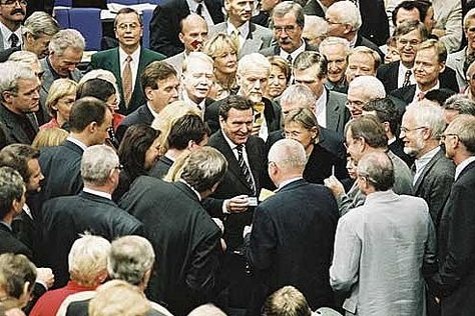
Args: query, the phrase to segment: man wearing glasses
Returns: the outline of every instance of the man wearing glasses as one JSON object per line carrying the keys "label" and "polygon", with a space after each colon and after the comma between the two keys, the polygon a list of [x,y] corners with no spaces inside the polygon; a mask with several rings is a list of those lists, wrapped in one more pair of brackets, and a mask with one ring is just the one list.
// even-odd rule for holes
{"label": "man wearing glasses", "polygon": [[3,50],[13,47],[19,46],[22,42],[21,25],[25,18],[26,14],[27,0],[0,0],[0,49]]}

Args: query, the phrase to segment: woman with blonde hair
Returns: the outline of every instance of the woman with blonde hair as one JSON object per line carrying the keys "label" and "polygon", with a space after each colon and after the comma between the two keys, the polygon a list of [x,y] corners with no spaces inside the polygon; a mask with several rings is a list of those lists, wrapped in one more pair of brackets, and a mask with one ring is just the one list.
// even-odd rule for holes
{"label": "woman with blonde hair", "polygon": [[236,79],[238,49],[236,45],[230,37],[223,33],[219,33],[205,44],[203,51],[205,53],[213,59],[214,63],[214,67],[215,83],[212,95],[209,97],[219,100],[225,98],[230,94],[234,94],[237,90]]}
{"label": "woman with blonde hair", "polygon": [[39,149],[50,147],[59,146],[65,141],[69,134],[66,130],[60,128],[54,127],[52,128],[46,128],[39,131],[36,136],[32,143],[32,147]]}
{"label": "woman with blonde hair", "polygon": [[[317,119],[312,111],[306,108],[299,108],[291,111],[285,116],[284,125],[284,137],[295,140],[302,144],[307,154],[307,162],[303,176],[308,182],[322,184],[325,179],[333,175],[340,180],[348,178],[348,173],[346,167],[346,161],[343,157],[337,156],[321,145],[321,141],[323,137],[321,129],[318,124]],[[330,138],[334,135],[325,130],[325,136]]]}
{"label": "woman with blonde hair", "polygon": [[48,122],[40,126],[40,130],[50,128],[61,128],[69,121],[69,117],[72,105],[73,105],[76,99],[77,83],[72,80],[68,79],[61,78],[54,81],[50,87],[48,95],[46,99],[45,105],[52,119]]}

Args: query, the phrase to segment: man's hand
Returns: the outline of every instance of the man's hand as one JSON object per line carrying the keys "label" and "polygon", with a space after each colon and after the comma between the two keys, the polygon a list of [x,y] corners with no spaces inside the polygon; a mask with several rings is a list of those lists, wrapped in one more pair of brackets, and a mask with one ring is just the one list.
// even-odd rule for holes
{"label": "man's hand", "polygon": [[240,195],[232,198],[228,200],[225,200],[226,206],[227,211],[231,213],[239,213],[247,211],[247,210],[249,206],[248,196],[246,195]]}
{"label": "man's hand", "polygon": [[335,198],[345,193],[344,187],[343,186],[339,180],[334,176],[333,175],[328,178],[324,180],[324,185],[331,190]]}
{"label": "man's hand", "polygon": [[42,283],[42,284],[47,286],[48,289],[52,287],[54,283],[54,275],[51,269],[49,268],[37,268],[37,282]]}

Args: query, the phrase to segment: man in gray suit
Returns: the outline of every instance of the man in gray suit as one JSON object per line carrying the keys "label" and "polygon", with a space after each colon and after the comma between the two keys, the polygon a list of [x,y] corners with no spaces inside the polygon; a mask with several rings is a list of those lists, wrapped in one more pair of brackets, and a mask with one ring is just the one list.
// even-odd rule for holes
{"label": "man in gray suit", "polygon": [[[411,171],[404,161],[387,149],[387,144],[388,140],[382,125],[373,115],[366,115],[350,120],[345,128],[346,143],[347,151],[357,165],[364,155],[376,152],[385,152],[391,160],[394,167],[394,177],[395,177],[393,189],[396,194],[401,194],[412,195],[413,191],[412,183],[413,179]],[[358,185],[357,180],[351,189],[346,193],[341,183],[333,176],[325,180],[325,185],[331,189],[337,201],[341,217],[351,209],[362,205],[365,201],[365,197],[364,193]]]}
{"label": "man in gray suit", "polygon": [[289,1],[284,1],[277,5],[272,12],[272,16],[274,37],[277,44],[276,44],[259,52],[265,56],[279,56],[287,60],[291,65],[293,62],[302,51],[317,51],[319,47],[312,46],[305,42],[302,36],[305,23],[305,18],[302,7],[297,3]]}
{"label": "man in gray suit", "polygon": [[210,28],[210,38],[218,33],[225,33],[231,37],[238,47],[239,57],[252,53],[258,52],[262,49],[270,46],[272,39],[272,32],[268,29],[259,25],[250,22],[255,4],[254,0],[224,0],[224,7],[227,13],[227,21],[218,24]]}
{"label": "man in gray suit", "polygon": [[438,227],[438,222],[443,208],[450,194],[450,188],[454,180],[455,170],[455,166],[453,162],[446,157],[444,152],[439,145],[439,138],[445,129],[446,125],[443,116],[443,111],[438,107],[421,103],[408,106],[402,120],[401,129],[401,139],[404,143],[404,152],[415,157],[415,171],[413,183],[414,187],[414,194],[419,197],[424,198],[428,204],[431,217],[436,227]]}
{"label": "man in gray suit", "polygon": [[185,48],[183,52],[177,54],[164,60],[175,68],[178,74],[181,74],[182,69],[182,65],[188,55],[192,52],[197,51],[201,51],[204,43],[208,38],[208,26],[204,18],[199,15],[195,13],[192,13],[182,20],[180,24],[181,28],[179,35],[179,39],[183,44]]}
{"label": "man in gray suit", "polygon": [[[40,91],[40,102],[44,108],[44,105],[50,88],[54,80],[61,78],[67,78],[77,82],[81,79],[82,75],[77,66],[81,61],[86,42],[80,32],[74,29],[64,29],[55,34],[52,38],[49,44],[49,56],[40,61],[43,70],[42,83]],[[46,109],[43,109],[45,113],[47,113]]]}
{"label": "man in gray suit", "polygon": [[296,83],[304,84],[310,88],[316,97],[316,102],[314,112],[317,118],[319,125],[339,133],[342,136],[345,124],[349,118],[349,114],[345,106],[346,99],[346,95],[335,91],[331,91],[325,87],[324,83],[327,76],[327,61],[323,56],[316,52],[310,51],[300,53],[295,60],[293,74]]}
{"label": "man in gray suit", "polygon": [[434,229],[429,213],[427,203],[421,198],[395,194],[392,189],[395,179],[395,174],[391,160],[384,152],[366,154],[358,163],[356,182],[366,198],[364,205],[356,208],[340,218],[336,234],[333,261],[330,271],[330,282],[334,290],[352,293],[344,302],[343,309],[350,315],[399,315],[404,316],[425,315],[425,284],[423,276],[429,275],[436,267],[436,241]]}

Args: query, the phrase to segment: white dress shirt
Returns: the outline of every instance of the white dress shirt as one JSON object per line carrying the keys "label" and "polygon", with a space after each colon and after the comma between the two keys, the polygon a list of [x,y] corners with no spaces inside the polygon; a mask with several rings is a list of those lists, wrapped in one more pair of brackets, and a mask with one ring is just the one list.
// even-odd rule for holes
{"label": "white dress shirt", "polygon": [[471,162],[475,161],[475,156],[472,156],[466,159],[458,165],[456,166],[455,175],[455,180],[457,180],[461,173]]}
{"label": "white dress shirt", "polygon": [[227,24],[227,34],[232,37],[233,32],[238,31],[239,33],[239,49],[241,49],[249,35],[250,27],[250,22],[247,22],[237,28],[228,20],[226,24]]}
{"label": "white dress shirt", "polygon": [[327,100],[327,94],[326,89],[323,89],[323,91],[321,95],[317,100],[315,106],[315,114],[319,125],[326,128],[327,126],[326,108]]}
{"label": "white dress shirt", "polygon": [[112,198],[111,194],[101,191],[95,190],[90,188],[84,187],[83,189],[83,193],[84,192],[98,196],[111,200],[112,200]]}
{"label": "white dress shirt", "polygon": [[425,168],[430,161],[441,149],[438,145],[437,147],[428,152],[418,159],[417,158],[414,162],[416,169],[413,180],[413,184],[414,186],[418,179],[422,174]]}
{"label": "white dress shirt", "polygon": [[409,70],[411,70],[411,74],[409,79],[410,81],[409,85],[416,84],[416,82],[414,76],[414,70],[406,67],[401,63],[399,63],[398,73],[398,77],[397,88],[401,88],[402,87],[405,80],[406,72]]}
{"label": "white dress shirt", "polygon": [[[418,101],[418,95],[421,91],[418,85],[416,83],[416,89],[413,100],[412,100],[411,104],[419,102]],[[438,80],[437,83],[435,86],[428,90],[424,92],[425,94],[430,91],[433,90],[439,89],[440,87],[440,83]]]}
{"label": "white dress shirt", "polygon": [[[133,92],[135,85],[137,77],[138,69],[139,64],[141,47],[140,46],[130,55],[132,59],[130,63],[132,74],[132,92]],[[117,78],[122,81],[122,76],[124,69],[126,65],[126,60],[129,55],[121,48],[119,46],[119,58],[120,70],[121,78]]]}
{"label": "white dress shirt", "polygon": [[0,22],[0,30],[2,34],[3,40],[3,50],[5,50],[11,48],[11,44],[10,37],[13,32],[17,36],[19,40],[18,45],[22,45],[23,43],[22,34],[22,28],[20,27],[14,32],[7,28],[4,24]]}

